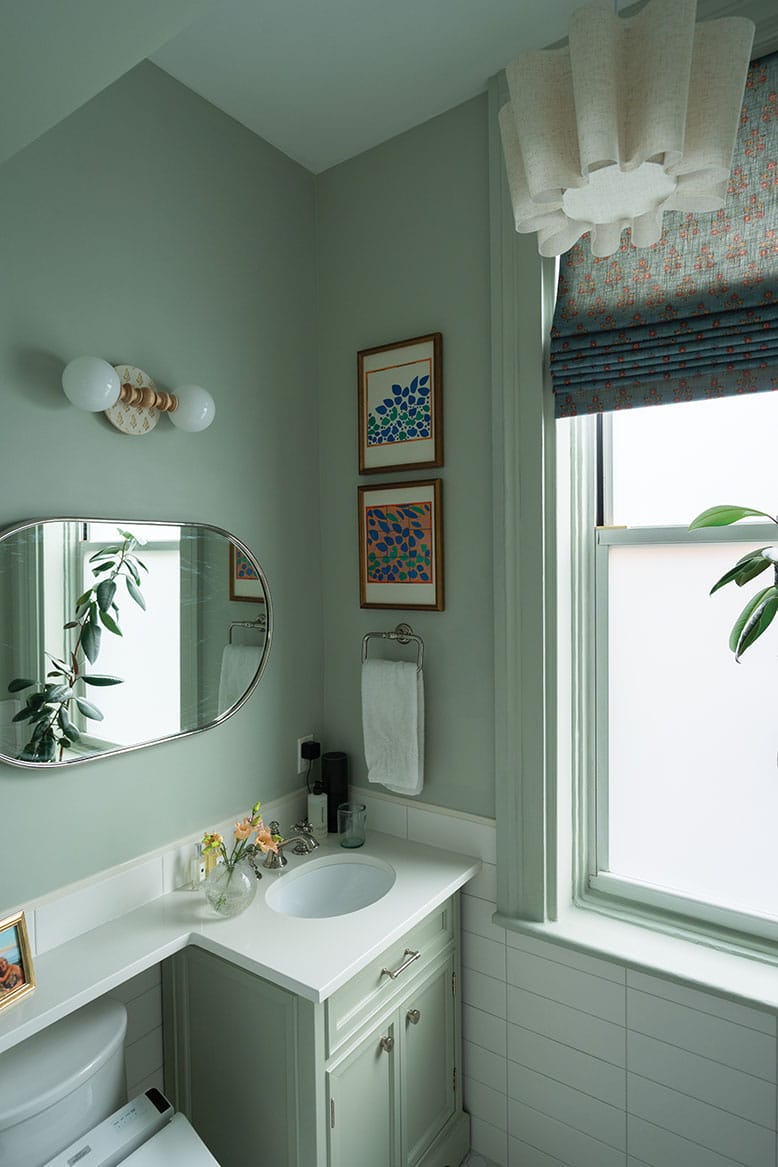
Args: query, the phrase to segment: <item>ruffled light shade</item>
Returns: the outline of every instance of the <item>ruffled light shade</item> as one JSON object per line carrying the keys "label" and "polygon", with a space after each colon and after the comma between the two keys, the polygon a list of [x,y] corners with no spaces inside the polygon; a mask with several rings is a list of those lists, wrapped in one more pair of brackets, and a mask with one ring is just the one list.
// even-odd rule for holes
{"label": "ruffled light shade", "polygon": [[660,240],[664,210],[712,212],[723,207],[754,33],[752,21],[727,17],[695,26],[696,0],[652,0],[634,19],[621,19],[607,2],[590,4],[572,13],[568,47],[524,54],[505,68],[511,99],[500,111],[500,127],[517,232],[537,232],[540,255],[553,256],[569,250],[585,231],[591,233],[592,254],[601,258],[618,250],[623,229],[630,226],[633,245],[643,248]]}

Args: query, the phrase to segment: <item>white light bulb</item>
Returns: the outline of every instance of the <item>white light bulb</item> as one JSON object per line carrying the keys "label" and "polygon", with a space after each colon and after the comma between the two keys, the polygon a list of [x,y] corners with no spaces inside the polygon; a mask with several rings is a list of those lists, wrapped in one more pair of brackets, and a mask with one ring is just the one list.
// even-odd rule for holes
{"label": "white light bulb", "polygon": [[109,363],[99,358],[88,356],[81,356],[68,363],[63,371],[62,384],[65,394],[74,405],[81,409],[92,412],[103,411],[111,407],[118,400],[121,385],[118,373]]}
{"label": "white light bulb", "polygon": [[168,414],[172,423],[180,429],[190,432],[197,432],[203,430],[209,426],[215,417],[215,404],[211,395],[202,387],[195,385],[186,385],[173,390],[178,402],[177,408]]}

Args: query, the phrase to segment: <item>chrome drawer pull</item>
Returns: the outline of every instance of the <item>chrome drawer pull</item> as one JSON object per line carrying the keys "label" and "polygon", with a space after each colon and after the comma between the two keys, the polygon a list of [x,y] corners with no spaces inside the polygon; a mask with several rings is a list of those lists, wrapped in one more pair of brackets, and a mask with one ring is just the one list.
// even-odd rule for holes
{"label": "chrome drawer pull", "polygon": [[406,949],[402,955],[407,958],[397,969],[393,970],[385,968],[381,969],[381,975],[388,975],[391,979],[395,979],[404,971],[416,960],[420,958],[421,954],[420,950],[416,951]]}
{"label": "chrome drawer pull", "polygon": [[383,1036],[380,1041],[380,1046],[383,1051],[389,1053],[392,1051],[394,1044],[394,1040],[392,1036]]}
{"label": "chrome drawer pull", "polygon": [[421,1014],[420,1010],[416,1008],[412,1008],[406,1013],[406,1018],[409,1023],[414,1025],[418,1024],[421,1018]]}

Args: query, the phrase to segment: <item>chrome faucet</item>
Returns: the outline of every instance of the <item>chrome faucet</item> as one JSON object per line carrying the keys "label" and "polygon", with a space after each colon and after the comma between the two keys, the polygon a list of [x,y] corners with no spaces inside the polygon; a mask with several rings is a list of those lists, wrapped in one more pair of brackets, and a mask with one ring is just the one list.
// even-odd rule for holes
{"label": "chrome faucet", "polygon": [[[279,870],[285,867],[288,862],[283,850],[294,842],[293,853],[300,855],[310,854],[319,847],[319,842],[313,833],[313,828],[306,819],[292,826],[292,831],[296,833],[278,843],[277,852],[268,851],[263,867],[270,870]],[[268,825],[272,835],[280,835],[280,830],[278,822],[274,820]]]}

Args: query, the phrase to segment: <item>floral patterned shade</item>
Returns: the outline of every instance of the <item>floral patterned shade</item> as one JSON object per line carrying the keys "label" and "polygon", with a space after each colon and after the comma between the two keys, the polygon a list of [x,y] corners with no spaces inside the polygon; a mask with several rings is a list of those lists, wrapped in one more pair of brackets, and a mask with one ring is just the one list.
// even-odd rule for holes
{"label": "floral patterned shade", "polygon": [[711,215],[676,212],[666,214],[660,241],[638,252],[625,241],[614,255],[600,259],[593,257],[587,235],[562,257],[551,341],[551,370],[557,417],[778,389],[778,52],[753,63],[749,71],[725,208]]}

